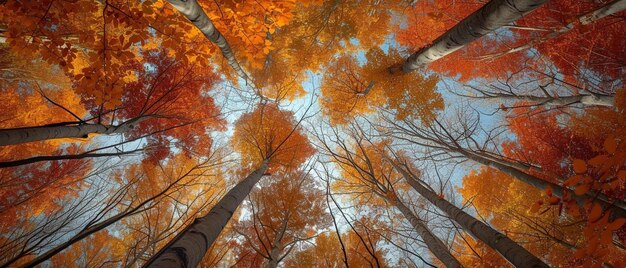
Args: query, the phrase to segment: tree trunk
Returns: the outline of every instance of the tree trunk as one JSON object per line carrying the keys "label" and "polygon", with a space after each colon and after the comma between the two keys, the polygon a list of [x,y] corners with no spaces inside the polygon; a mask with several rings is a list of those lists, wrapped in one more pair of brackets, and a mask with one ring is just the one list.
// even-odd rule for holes
{"label": "tree trunk", "polygon": [[463,267],[459,261],[453,256],[446,245],[437,237],[430,231],[423,221],[419,218],[403,203],[397,198],[394,199],[394,204],[411,224],[423,240],[429,249],[446,267],[451,268]]}
{"label": "tree trunk", "polygon": [[474,237],[479,239],[499,253],[512,264],[516,267],[549,267],[549,266],[505,235],[495,230],[481,221],[471,216],[465,212],[439,196],[424,186],[407,172],[390,159],[389,160],[397,171],[402,174],[406,181],[421,195],[451,218],[453,220],[463,227],[463,229],[469,233]]}
{"label": "tree trunk", "polygon": [[11,145],[44,140],[64,138],[87,138],[89,134],[113,134],[126,132],[134,128],[140,122],[148,118],[149,117],[141,117],[129,120],[119,125],[86,124],[71,126],[45,126],[5,129],[0,129],[0,146]]}
{"label": "tree trunk", "polygon": [[280,246],[280,241],[271,248],[269,256],[270,258],[268,262],[268,268],[276,268],[278,265],[279,260],[281,251]]}
{"label": "tree trunk", "polygon": [[553,189],[553,194],[558,197],[562,197],[564,192],[569,192],[572,198],[580,204],[583,204],[586,198],[596,199],[600,203],[606,208],[611,210],[614,216],[622,218],[626,218],[626,211],[625,204],[618,200],[610,201],[604,195],[591,192],[587,193],[583,196],[576,195],[573,190],[555,183],[549,182],[515,168],[506,165],[502,163],[485,158],[477,154],[471,153],[461,149],[460,153],[469,159],[478,163],[495,168],[496,169],[540,190],[545,190],[549,187]]}
{"label": "tree trunk", "polygon": [[198,4],[197,0],[190,0],[186,1],[182,0],[167,0],[170,4],[196,26],[205,36],[205,37],[218,46],[224,57],[233,70],[249,85],[255,88],[256,87],[253,81],[246,73],[240,65],[235,56],[229,44],[225,38],[214,25],[210,19],[202,9],[202,7]]}
{"label": "tree trunk", "polygon": [[518,95],[517,95],[493,95],[495,96],[481,97],[477,98],[484,98],[489,99],[493,98],[503,100],[527,101],[535,103],[539,105],[554,106],[565,106],[573,104],[579,103],[584,106],[597,106],[614,107],[614,96],[606,95],[584,95],[562,96],[557,97],[547,96]]}
{"label": "tree trunk", "polygon": [[166,268],[181,267],[196,267],[201,261],[206,252],[217,238],[236,210],[250,192],[253,187],[261,178],[268,168],[268,160],[262,162],[261,166],[250,174],[227,193],[211,210],[205,217],[198,218],[164,247],[147,262],[143,267],[162,267]]}
{"label": "tree trunk", "polygon": [[551,39],[555,38],[572,30],[576,25],[578,23],[582,25],[587,25],[592,23],[607,16],[612,15],[626,9],[626,0],[616,0],[597,9],[578,17],[577,20],[570,23],[565,26],[546,35],[532,40],[525,44],[520,46],[514,47],[502,52],[481,56],[480,59],[494,59],[509,54],[525,50]]}
{"label": "tree trunk", "polygon": [[[22,265],[21,267],[33,267],[47,260],[78,242],[94,233],[106,228],[119,221],[140,211],[145,205],[166,194],[172,187],[187,175],[184,175],[169,185],[161,191],[132,208],[130,208],[96,224],[90,223],[79,232],[67,240],[67,241],[52,248],[37,257]],[[0,267],[8,266],[24,256],[17,256],[17,257],[1,265]]]}
{"label": "tree trunk", "polygon": [[31,164],[44,161],[57,161],[73,159],[96,158],[102,157],[119,156],[131,154],[143,151],[143,149],[137,149],[137,150],[117,152],[111,153],[86,153],[66,155],[57,155],[39,156],[23,159],[11,161],[0,162],[0,168],[16,167],[17,166]]}
{"label": "tree trunk", "polygon": [[282,240],[287,229],[290,215],[289,216],[289,212],[283,220],[279,229],[274,239],[269,255],[268,268],[276,268],[280,260],[280,256],[283,250],[282,245]]}
{"label": "tree trunk", "polygon": [[432,44],[422,48],[408,58],[402,67],[403,72],[409,72],[429,63],[433,62],[459,49],[473,41],[503,26],[513,22],[547,2],[547,0],[493,0],[461,21],[435,40]]}

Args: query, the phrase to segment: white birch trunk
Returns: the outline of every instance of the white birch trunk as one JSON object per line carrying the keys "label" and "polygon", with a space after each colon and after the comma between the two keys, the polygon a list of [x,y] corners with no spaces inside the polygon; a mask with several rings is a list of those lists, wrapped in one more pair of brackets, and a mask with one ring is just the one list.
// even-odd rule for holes
{"label": "white birch trunk", "polygon": [[579,103],[584,106],[595,106],[614,107],[614,96],[604,95],[585,95],[563,96],[556,97],[540,96],[511,95],[509,96],[504,96],[484,97],[487,98],[495,98],[503,100],[510,100],[527,101],[535,103],[542,105],[553,106],[565,106],[574,104]]}
{"label": "white birch trunk", "polygon": [[87,138],[89,134],[115,134],[127,132],[135,127],[139,123],[148,117],[143,117],[137,119],[128,121],[119,125],[86,124],[71,126],[47,126],[31,127],[8,129],[0,129],[0,146],[12,145],[30,142],[63,138]]}
{"label": "white birch trunk", "polygon": [[[480,59],[494,59],[509,54],[525,50],[551,39],[555,38],[572,30],[576,25],[576,21],[574,21],[561,28],[554,31],[544,36],[534,39],[523,45],[511,48],[505,51],[497,53],[481,56]],[[588,25],[598,20],[622,11],[626,8],[626,0],[616,0],[597,9],[578,17],[578,23],[582,25]]]}
{"label": "white birch trunk", "polygon": [[478,163],[495,168],[496,169],[515,178],[520,181],[541,190],[545,190],[549,187],[553,189],[553,194],[558,197],[562,197],[563,192],[568,192],[572,195],[570,197],[580,204],[584,203],[585,199],[590,198],[596,199],[605,207],[610,209],[615,217],[626,217],[626,206],[623,202],[618,200],[610,201],[602,194],[596,195],[595,193],[589,192],[583,196],[576,195],[573,190],[555,183],[549,182],[527,173],[523,171],[505,164],[487,159],[475,154],[470,154],[464,151],[459,152],[469,159]]}
{"label": "white birch trunk", "polygon": [[491,32],[503,26],[513,22],[547,2],[547,0],[493,0],[461,21],[435,40],[432,44],[421,49],[409,57],[401,68],[405,72],[409,72],[429,63],[437,60],[453,52]]}
{"label": "white birch trunk", "polygon": [[210,19],[198,3],[197,0],[167,0],[171,5],[189,20],[205,35],[205,37],[218,46],[227,62],[240,78],[241,78],[249,85],[255,88],[256,87],[253,81],[246,73],[240,65],[235,56],[229,44],[225,38],[214,25]]}

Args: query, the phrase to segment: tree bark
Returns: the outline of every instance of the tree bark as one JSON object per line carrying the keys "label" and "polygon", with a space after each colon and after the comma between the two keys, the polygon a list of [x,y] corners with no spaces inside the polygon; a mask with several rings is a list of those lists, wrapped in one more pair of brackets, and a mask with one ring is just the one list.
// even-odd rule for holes
{"label": "tree bark", "polygon": [[481,221],[473,217],[444,199],[439,197],[438,195],[424,186],[415,178],[405,170],[403,169],[390,159],[388,159],[397,171],[402,174],[406,181],[421,195],[451,218],[453,220],[463,227],[463,229],[469,233],[474,237],[479,239],[499,253],[512,264],[516,267],[549,267],[549,266],[505,235],[495,230]]}
{"label": "tree bark", "polygon": [[451,268],[463,267],[459,261],[453,256],[446,245],[437,237],[430,231],[423,221],[419,218],[402,202],[397,198],[396,198],[393,203],[410,223],[423,240],[429,249],[446,267]]}
{"label": "tree bark", "polygon": [[129,120],[119,125],[86,124],[71,126],[45,126],[5,129],[0,129],[0,146],[12,145],[30,142],[63,138],[87,138],[89,134],[114,134],[127,132],[133,128],[142,121],[149,117],[141,117]]}
{"label": "tree bark", "polygon": [[290,215],[288,213],[281,224],[273,242],[272,246],[270,250],[269,255],[268,268],[276,268],[280,260],[280,256],[283,250],[282,245],[282,240],[287,229]]}
{"label": "tree bark", "polygon": [[561,96],[556,97],[548,96],[519,95],[510,95],[494,93],[493,95],[476,97],[474,98],[509,100],[522,101],[526,101],[535,103],[539,105],[554,106],[565,106],[579,103],[584,106],[595,106],[614,107],[614,96],[608,95],[583,95]]}
{"label": "tree bark", "polygon": [[0,168],[16,167],[17,166],[31,164],[44,161],[57,161],[73,159],[96,158],[102,157],[119,156],[131,154],[143,151],[143,149],[137,149],[137,150],[117,152],[111,153],[86,153],[66,155],[57,155],[39,156],[23,159],[11,161],[0,162]]}
{"label": "tree bark", "polygon": [[167,0],[170,4],[196,26],[205,36],[205,37],[218,46],[224,57],[233,70],[248,84],[255,88],[256,88],[255,84],[251,78],[246,73],[240,65],[235,56],[229,44],[225,38],[214,25],[210,19],[196,0]]}
{"label": "tree bark", "polygon": [[268,262],[268,268],[276,268],[278,265],[279,260],[281,251],[280,246],[280,241],[278,241],[278,244],[276,244],[271,248],[269,256],[270,258]]}
{"label": "tree bark", "polygon": [[206,252],[217,238],[236,210],[254,186],[261,178],[268,168],[268,161],[264,160],[260,167],[251,173],[227,193],[211,210],[205,217],[198,218],[164,247],[147,262],[143,267],[161,267],[165,268],[182,267],[196,267],[201,261]]}
{"label": "tree bark", "polygon": [[513,22],[547,2],[547,0],[493,0],[461,21],[435,40],[432,44],[422,48],[408,58],[402,66],[403,72],[410,72],[422,66],[437,60],[459,49],[473,41],[503,26]]}
{"label": "tree bark", "polygon": [[497,53],[481,56],[480,59],[494,59],[509,54],[525,50],[551,39],[555,38],[570,31],[575,27],[578,22],[581,25],[588,25],[607,16],[612,15],[626,9],[626,0],[616,0],[597,9],[580,16],[574,21],[561,28],[541,37],[534,39],[523,45],[511,48],[505,51]]}
{"label": "tree bark", "polygon": [[488,160],[478,155],[469,153],[465,151],[462,154],[469,159],[478,163],[495,168],[496,169],[540,190],[545,190],[549,187],[553,189],[553,194],[558,197],[562,197],[564,192],[569,192],[572,198],[580,204],[583,204],[586,198],[590,198],[595,199],[606,208],[610,209],[613,213],[614,216],[621,217],[626,217],[625,204],[618,200],[611,202],[604,195],[600,194],[597,195],[593,192],[589,192],[582,196],[576,195],[573,190],[555,183],[549,182],[535,176],[531,175],[516,168],[511,167],[499,162]]}

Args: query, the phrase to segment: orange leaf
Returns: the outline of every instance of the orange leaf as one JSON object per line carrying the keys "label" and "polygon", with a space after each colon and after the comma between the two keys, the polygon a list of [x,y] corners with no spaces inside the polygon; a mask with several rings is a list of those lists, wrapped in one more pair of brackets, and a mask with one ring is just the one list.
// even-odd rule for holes
{"label": "orange leaf", "polygon": [[588,220],[591,222],[594,222],[601,218],[602,213],[602,209],[600,205],[596,203],[591,210],[591,211],[589,214]]}
{"label": "orange leaf", "polygon": [[604,147],[607,152],[611,154],[613,154],[616,152],[617,146],[617,142],[614,138],[610,137],[606,139],[604,143]]}
{"label": "orange leaf", "polygon": [[546,195],[548,196],[552,196],[553,192],[552,188],[551,187],[547,187],[546,190]]}
{"label": "orange leaf", "polygon": [[589,191],[589,186],[587,184],[583,184],[576,187],[575,192],[576,195],[583,195],[587,192]]}
{"label": "orange leaf", "polygon": [[609,157],[606,155],[599,155],[593,158],[588,161],[588,164],[595,167],[599,167],[601,166],[609,160]]}
{"label": "orange leaf", "polygon": [[580,215],[580,211],[578,206],[576,205],[571,205],[570,207],[569,205],[568,212],[569,214],[574,217],[578,217]]}
{"label": "orange leaf", "polygon": [[621,218],[617,219],[607,225],[607,229],[613,231],[618,229],[621,228],[622,224],[623,226],[625,222],[626,224],[626,218]]}
{"label": "orange leaf", "polygon": [[580,175],[576,175],[569,178],[569,179],[564,182],[564,186],[576,185],[577,184],[582,180],[583,180],[584,177]]}
{"label": "orange leaf", "polygon": [[555,196],[551,196],[549,200],[549,202],[551,205],[555,205],[555,204],[559,203],[560,199],[559,198]]}
{"label": "orange leaf", "polygon": [[600,244],[606,245],[611,244],[613,235],[612,232],[613,231],[603,231],[600,238]]}
{"label": "orange leaf", "polygon": [[575,159],[573,163],[573,167],[575,172],[578,173],[585,173],[587,170],[587,166],[585,160]]}

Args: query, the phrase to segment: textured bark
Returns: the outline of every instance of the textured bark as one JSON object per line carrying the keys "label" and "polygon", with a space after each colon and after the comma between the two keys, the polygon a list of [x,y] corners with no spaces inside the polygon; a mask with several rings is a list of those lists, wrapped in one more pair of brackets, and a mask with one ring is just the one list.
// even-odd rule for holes
{"label": "textured bark", "polygon": [[626,204],[623,202],[618,200],[610,201],[605,195],[596,193],[591,191],[582,196],[576,195],[573,190],[555,183],[549,182],[518,169],[507,165],[501,161],[499,162],[484,158],[477,154],[470,153],[466,151],[460,151],[464,156],[471,160],[484,165],[492,167],[519,180],[520,181],[541,190],[545,190],[549,187],[553,189],[553,194],[558,197],[562,197],[563,192],[569,192],[572,199],[573,199],[580,204],[584,203],[585,199],[590,198],[599,202],[606,209],[610,209],[615,217],[626,217]]}
{"label": "textured bark", "polygon": [[139,123],[148,117],[143,117],[139,118],[133,119],[119,125],[86,124],[71,126],[47,126],[31,127],[8,129],[0,129],[0,146],[11,145],[44,140],[64,138],[87,138],[89,134],[112,134],[123,133],[132,129]]}
{"label": "textured bark", "polygon": [[224,57],[233,70],[249,85],[255,88],[256,87],[253,81],[245,72],[237,60],[229,44],[223,35],[216,28],[208,16],[202,9],[196,0],[190,0],[186,1],[180,0],[167,0],[170,4],[189,20],[205,35],[205,37],[218,46]]}
{"label": "textured bark", "polygon": [[424,47],[409,57],[401,68],[405,72],[409,72],[429,63],[437,60],[459,49],[473,41],[503,26],[513,22],[547,2],[547,0],[493,0],[461,21],[435,40],[431,45]]}
{"label": "textured bark", "polygon": [[511,48],[505,51],[497,53],[481,56],[480,59],[494,59],[509,54],[525,50],[551,39],[555,38],[572,30],[578,24],[583,25],[587,25],[605,17],[612,15],[626,9],[626,0],[616,0],[597,9],[578,17],[577,20],[570,23],[565,26],[550,33],[544,36],[534,39],[523,45]]}
{"label": "textured bark", "polygon": [[597,106],[614,107],[614,96],[604,95],[584,95],[562,96],[555,97],[549,96],[516,95],[509,95],[494,93],[493,95],[487,96],[475,97],[478,98],[507,100],[525,101],[532,102],[540,105],[555,106],[565,106],[579,103],[585,106]]}
{"label": "textured bark", "polygon": [[482,241],[499,253],[512,264],[517,267],[549,267],[549,266],[505,235],[495,230],[481,221],[473,217],[444,199],[439,197],[438,195],[421,184],[418,180],[391,160],[389,160],[397,171],[402,174],[405,179],[418,193],[442,211],[461,226],[466,231],[476,238]]}
{"label": "textured bark", "polygon": [[268,168],[268,163],[266,159],[261,166],[250,174],[227,193],[210,211],[206,216],[198,218],[151,258],[144,267],[161,267],[165,268],[184,267],[196,267],[200,262],[207,251],[217,238],[232,216],[235,211],[243,201],[257,182],[259,181]]}
{"label": "textured bark", "polygon": [[459,261],[453,256],[446,245],[428,229],[424,222],[420,219],[403,203],[400,200],[396,199],[394,204],[411,224],[427,246],[428,248],[446,267],[451,268],[463,267]]}

